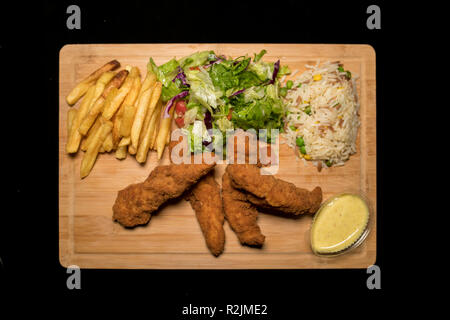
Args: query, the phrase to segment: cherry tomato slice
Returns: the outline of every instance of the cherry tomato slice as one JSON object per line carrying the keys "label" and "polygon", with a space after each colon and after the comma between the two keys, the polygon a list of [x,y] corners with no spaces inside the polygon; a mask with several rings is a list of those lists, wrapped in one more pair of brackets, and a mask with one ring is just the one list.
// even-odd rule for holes
{"label": "cherry tomato slice", "polygon": [[184,101],[178,101],[175,106],[175,111],[178,115],[183,116],[187,109],[186,106],[186,102]]}
{"label": "cherry tomato slice", "polygon": [[184,118],[180,117],[178,118],[176,118],[175,121],[177,125],[179,128],[183,128],[184,126]]}
{"label": "cherry tomato slice", "polygon": [[227,119],[230,120],[232,119],[232,113],[233,109],[231,108],[230,107],[229,112],[227,116]]}

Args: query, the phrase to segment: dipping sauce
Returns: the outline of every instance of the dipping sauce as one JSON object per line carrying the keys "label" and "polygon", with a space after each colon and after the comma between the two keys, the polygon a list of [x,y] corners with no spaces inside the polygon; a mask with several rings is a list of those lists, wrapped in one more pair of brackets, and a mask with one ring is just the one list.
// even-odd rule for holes
{"label": "dipping sauce", "polygon": [[367,229],[369,218],[369,208],[365,201],[358,195],[345,193],[334,197],[324,203],[315,216],[311,230],[311,244],[312,248],[315,253],[324,255],[331,254],[338,254],[349,248],[367,234]]}

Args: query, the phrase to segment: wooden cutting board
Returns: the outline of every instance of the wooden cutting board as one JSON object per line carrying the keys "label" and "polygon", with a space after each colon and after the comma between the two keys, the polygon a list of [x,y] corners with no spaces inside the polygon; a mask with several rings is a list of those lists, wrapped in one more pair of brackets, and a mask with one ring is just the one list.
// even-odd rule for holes
{"label": "wooden cutting board", "polygon": [[[373,48],[367,45],[258,44],[92,44],[88,45],[65,45],[60,52],[60,115],[59,138],[59,231],[60,263],[65,267],[73,264],[83,268],[193,269],[286,269],[309,268],[366,268],[376,261],[376,99],[375,54]],[[90,175],[86,179],[80,180],[80,164],[83,152],[70,156],[64,152],[67,139],[67,112],[70,108],[64,100],[70,90],[82,79],[103,64],[116,58],[123,68],[127,65],[138,66],[144,77],[149,56],[159,65],[174,57],[179,58],[197,51],[208,50],[235,57],[256,52],[266,48],[265,62],[279,59],[293,70],[305,71],[304,64],[314,64],[319,58],[321,62],[339,60],[355,75],[359,75],[358,91],[361,107],[360,111],[361,123],[357,142],[358,150],[345,165],[318,172],[316,168],[297,159],[292,149],[285,145],[280,145],[280,168],[277,176],[304,188],[311,189],[317,185],[322,187],[324,199],[341,192],[351,190],[363,192],[368,198],[374,211],[372,229],[367,239],[361,246],[347,254],[332,258],[318,258],[310,250],[309,231],[312,217],[306,216],[294,220],[266,214],[259,214],[258,222],[266,239],[263,249],[241,246],[229,225],[225,221],[226,244],[224,253],[218,258],[213,257],[208,251],[194,213],[187,201],[181,200],[164,208],[154,215],[148,225],[126,230],[112,220],[112,207],[118,191],[130,184],[143,181],[156,165],[169,163],[167,148],[162,160],[158,163],[155,151],[150,152],[146,165],[141,165],[129,154],[126,160],[118,161],[112,154],[100,154]],[[220,165],[215,169],[216,180],[220,183],[225,165]]]}

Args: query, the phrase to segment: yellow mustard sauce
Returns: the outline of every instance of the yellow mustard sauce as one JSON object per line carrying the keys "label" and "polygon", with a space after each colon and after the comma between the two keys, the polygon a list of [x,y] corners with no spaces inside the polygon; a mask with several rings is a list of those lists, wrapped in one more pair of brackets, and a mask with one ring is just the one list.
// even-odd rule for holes
{"label": "yellow mustard sauce", "polygon": [[356,195],[350,194],[343,194],[333,198],[324,204],[316,214],[311,231],[311,243],[313,251],[319,254],[330,254],[337,253],[349,247],[357,241],[365,231],[369,220],[369,208],[363,199]]}

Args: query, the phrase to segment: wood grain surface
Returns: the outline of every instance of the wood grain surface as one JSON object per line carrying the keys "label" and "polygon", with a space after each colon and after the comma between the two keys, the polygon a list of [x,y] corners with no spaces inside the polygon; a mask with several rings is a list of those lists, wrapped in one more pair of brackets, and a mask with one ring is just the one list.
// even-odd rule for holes
{"label": "wood grain surface", "polygon": [[[376,261],[376,100],[375,53],[372,47],[365,45],[260,44],[91,44],[87,45],[65,45],[60,52],[59,100],[60,104],[59,147],[59,239],[60,263],[65,267],[75,264],[82,268],[178,269],[273,269],[324,268],[366,268]],[[80,165],[83,151],[73,156],[64,153],[67,139],[67,112],[70,108],[64,99],[76,84],[91,72],[110,60],[117,59],[123,68],[127,65],[138,66],[144,77],[149,56],[159,65],[174,57],[179,58],[197,51],[210,50],[235,57],[266,49],[265,61],[275,61],[279,59],[293,70],[297,69],[302,73],[305,64],[313,64],[317,61],[338,60],[355,75],[359,75],[358,88],[361,123],[357,143],[357,151],[343,167],[335,167],[319,172],[311,164],[307,165],[296,158],[293,150],[285,145],[280,145],[280,167],[277,176],[304,188],[311,189],[317,185],[322,187],[324,199],[344,191],[355,191],[364,193],[368,198],[373,209],[370,235],[361,246],[347,254],[332,258],[321,258],[314,255],[310,249],[309,232],[312,217],[307,216],[296,219],[291,219],[260,213],[258,221],[266,240],[264,248],[258,249],[241,246],[236,236],[225,221],[226,243],[224,253],[216,259],[210,254],[205,244],[202,233],[189,203],[182,199],[165,207],[152,217],[148,225],[126,230],[112,220],[112,207],[118,191],[130,184],[143,181],[156,165],[169,163],[167,147],[162,161],[158,162],[155,151],[150,151],[146,165],[141,165],[129,154],[125,160],[117,160],[112,153],[100,154],[90,175],[86,179],[80,180]],[[220,183],[225,166],[220,164],[215,171],[216,180]]]}

